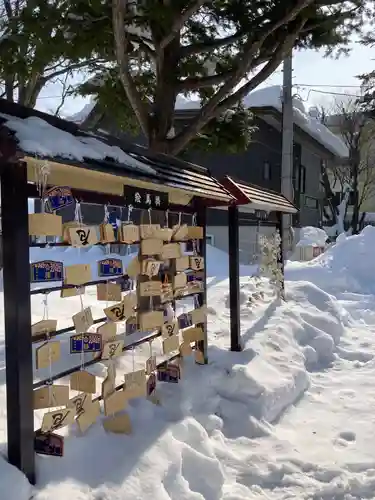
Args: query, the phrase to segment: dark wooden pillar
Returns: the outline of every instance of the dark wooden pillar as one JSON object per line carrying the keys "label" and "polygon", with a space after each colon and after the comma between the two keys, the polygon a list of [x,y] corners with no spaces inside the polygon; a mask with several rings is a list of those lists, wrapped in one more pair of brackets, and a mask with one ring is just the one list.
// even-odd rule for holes
{"label": "dark wooden pillar", "polygon": [[27,168],[25,163],[2,165],[1,176],[2,239],[3,249],[3,274],[5,342],[6,366],[8,461],[23,472],[31,483],[35,485],[34,428],[33,389],[33,375],[31,331],[30,281],[29,250],[28,219],[27,176]]}
{"label": "dark wooden pillar", "polygon": [[240,336],[241,338],[240,309],[240,302],[239,291],[240,287],[239,280],[240,279],[239,272],[239,213],[238,206],[233,205],[228,208],[228,229],[229,251],[229,283],[230,305],[230,323],[231,345],[231,351],[242,351]]}
{"label": "dark wooden pillar", "polygon": [[[198,208],[197,214],[197,225],[203,227],[203,239],[200,244],[199,252],[201,257],[203,257],[205,263],[203,273],[203,278],[204,288],[202,292],[198,294],[198,303],[199,307],[207,304],[207,268],[206,241],[207,208],[203,205]],[[199,325],[203,328],[204,334],[204,340],[197,343],[197,348],[203,353],[204,357],[204,363],[207,364],[208,362],[208,339],[207,322],[207,318],[204,323]]]}

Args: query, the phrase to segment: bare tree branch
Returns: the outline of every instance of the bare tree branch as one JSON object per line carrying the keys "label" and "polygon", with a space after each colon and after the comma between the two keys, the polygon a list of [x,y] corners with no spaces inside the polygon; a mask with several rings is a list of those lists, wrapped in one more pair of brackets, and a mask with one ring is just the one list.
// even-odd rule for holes
{"label": "bare tree branch", "polygon": [[148,109],[139,92],[129,71],[128,40],[126,39],[124,26],[125,4],[122,0],[113,0],[112,9],[112,17],[116,57],[119,70],[119,77],[123,87],[136,116],[142,130],[146,137],[148,136]]}
{"label": "bare tree branch", "polygon": [[248,33],[240,31],[236,33],[224,38],[218,39],[214,39],[206,42],[187,45],[181,47],[180,51],[181,57],[185,57],[202,53],[206,53],[225,46],[230,45],[244,38],[244,37]]}

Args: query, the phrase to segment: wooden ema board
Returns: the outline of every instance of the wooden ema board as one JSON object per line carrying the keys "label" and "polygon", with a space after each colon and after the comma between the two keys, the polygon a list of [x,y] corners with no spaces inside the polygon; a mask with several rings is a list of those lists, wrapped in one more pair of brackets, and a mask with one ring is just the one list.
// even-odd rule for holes
{"label": "wooden ema board", "polygon": [[74,314],[72,318],[75,329],[78,334],[85,333],[94,323],[91,308],[89,307],[84,309],[78,313]]}
{"label": "wooden ema board", "polygon": [[126,394],[123,390],[119,390],[108,396],[104,399],[104,410],[105,416],[111,416],[116,414],[125,409],[127,405],[128,401]]}
{"label": "wooden ema board", "polygon": [[103,421],[103,425],[104,429],[108,432],[119,434],[131,434],[132,430],[130,418],[128,414],[121,414],[113,417],[108,418]]}
{"label": "wooden ema board", "polygon": [[140,282],[139,291],[140,295],[143,297],[160,297],[162,289],[162,283],[159,281],[146,281],[141,283]]}
{"label": "wooden ema board", "polygon": [[71,285],[80,285],[88,283],[92,280],[92,275],[91,268],[90,264],[77,264],[75,265],[66,266],[64,270],[65,274],[65,278],[64,283]]}
{"label": "wooden ema board", "polygon": [[173,233],[173,229],[165,227],[159,230],[158,233],[157,233],[160,238],[161,239],[165,242],[170,242],[172,238]]}
{"label": "wooden ema board", "polygon": [[111,243],[116,241],[116,239],[114,229],[112,225],[107,223],[104,223],[100,225],[100,241],[104,243]]}
{"label": "wooden ema board", "polygon": [[81,226],[77,227],[69,228],[68,231],[71,245],[74,247],[82,247],[94,245],[99,242],[99,226]]}
{"label": "wooden ema board", "polygon": [[57,434],[49,432],[45,433],[39,430],[35,433],[34,442],[34,449],[37,454],[59,457],[62,457],[64,453],[64,438]]}
{"label": "wooden ema board", "polygon": [[188,357],[192,355],[192,348],[190,344],[191,343],[183,342],[180,346],[179,348],[180,354],[183,357]]}
{"label": "wooden ema board", "polygon": [[52,412],[44,413],[41,429],[42,432],[53,432],[63,427],[70,425],[74,422],[74,418],[75,414],[73,410],[68,408],[57,410]]}
{"label": "wooden ema board", "polygon": [[110,278],[119,277],[123,275],[123,265],[121,259],[113,258],[109,258],[98,261],[98,277],[106,277]]}
{"label": "wooden ema board", "polygon": [[92,394],[96,394],[96,377],[90,373],[83,371],[79,371],[74,373],[70,377],[70,386],[71,390]]}
{"label": "wooden ema board", "polygon": [[140,246],[141,254],[146,256],[151,255],[158,255],[162,253],[163,247],[163,241],[159,239],[151,238],[147,239],[141,240]]}
{"label": "wooden ema board", "polygon": [[142,274],[151,277],[157,276],[159,272],[161,264],[161,263],[162,262],[151,259],[147,259],[142,261],[141,270]]}
{"label": "wooden ema board", "polygon": [[102,337],[102,345],[106,344],[107,342],[114,341],[116,338],[117,331],[117,327],[115,323],[109,321],[105,323],[97,328],[97,333],[101,335]]}
{"label": "wooden ema board", "polygon": [[97,285],[97,301],[112,301],[114,302],[121,301],[122,297],[121,285],[114,283],[105,283]]}
{"label": "wooden ema board", "polygon": [[182,334],[184,342],[191,343],[193,342],[204,341],[204,332],[202,328],[200,327],[191,327],[184,330],[183,330]]}
{"label": "wooden ema board", "polygon": [[59,341],[48,341],[36,349],[36,369],[41,369],[49,367],[52,364],[60,360],[61,352],[61,345]]}
{"label": "wooden ema board", "polygon": [[203,323],[206,321],[207,313],[207,308],[206,306],[202,306],[202,307],[194,309],[189,313],[193,324],[197,325],[195,324]]}
{"label": "wooden ema board", "polygon": [[183,241],[187,239],[188,235],[188,228],[186,224],[180,225],[182,226],[177,225],[173,227],[173,233],[172,240],[177,241]]}
{"label": "wooden ema board", "polygon": [[133,224],[122,224],[120,235],[120,240],[125,243],[130,244],[138,242],[140,239],[140,233],[139,226],[137,226]]}
{"label": "wooden ema board", "polygon": [[178,323],[176,319],[172,322],[164,323],[161,330],[162,336],[165,339],[174,335],[177,335],[179,331]]}
{"label": "wooden ema board", "polygon": [[107,318],[111,321],[116,322],[124,321],[134,312],[129,308],[127,309],[124,302],[123,301],[104,309],[104,312]]}
{"label": "wooden ema board", "polygon": [[85,294],[85,287],[73,287],[71,288],[66,288],[61,290],[60,298],[64,298],[72,297],[76,296],[83,295]]}
{"label": "wooden ema board", "polygon": [[63,262],[57,261],[47,260],[42,261],[34,262],[30,264],[30,280],[32,283],[51,282],[58,281],[62,281],[64,277],[64,269]]}
{"label": "wooden ema board", "polygon": [[141,224],[139,227],[140,235],[140,239],[149,239],[153,238],[160,239],[158,235],[158,231],[159,232],[161,228],[160,224]]}
{"label": "wooden ema board", "polygon": [[169,243],[164,245],[163,244],[162,250],[160,254],[160,258],[163,260],[174,259],[180,258],[182,255],[181,247],[179,243]]}
{"label": "wooden ema board", "polygon": [[187,228],[188,238],[189,239],[203,239],[204,235],[204,228],[200,226],[190,226]]}
{"label": "wooden ema board", "polygon": [[67,407],[75,411],[75,416],[77,417],[81,415],[86,409],[87,406],[92,403],[91,399],[91,395],[90,395],[86,393],[81,393],[79,394],[68,401]]}
{"label": "wooden ema board", "polygon": [[32,236],[55,236],[62,237],[62,217],[54,214],[42,213],[38,213],[36,214],[29,214],[28,218],[29,228],[29,234]]}
{"label": "wooden ema board", "polygon": [[57,326],[57,320],[42,320],[32,325],[31,330],[32,336],[43,334],[47,335],[56,332]]}
{"label": "wooden ema board", "polygon": [[50,189],[45,193],[47,200],[48,205],[51,211],[55,211],[68,206],[72,205],[74,202],[74,198],[72,194],[71,189],[67,186],[55,186]]}
{"label": "wooden ema board", "polygon": [[69,402],[69,387],[62,385],[50,385],[52,386],[47,386],[34,390],[33,394],[34,400],[34,409],[36,410],[56,407],[61,406],[66,406]]}
{"label": "wooden ema board", "polygon": [[164,323],[164,316],[163,311],[150,311],[144,312],[139,314],[139,325],[141,330],[145,331],[162,327]]}
{"label": "wooden ema board", "polygon": [[124,345],[124,341],[123,340],[119,340],[114,342],[109,342],[104,345],[102,355],[102,359],[112,359],[122,354]]}
{"label": "wooden ema board", "polygon": [[137,278],[139,274],[141,271],[141,264],[138,255],[131,260],[127,266],[126,271],[127,275],[131,278]]}
{"label": "wooden ema board", "polygon": [[170,337],[165,339],[164,339],[162,344],[163,348],[163,354],[165,355],[175,351],[178,351],[180,346],[179,337],[178,335],[174,335]]}
{"label": "wooden ema board", "polygon": [[146,374],[149,375],[155,371],[156,371],[157,367],[157,361],[156,356],[150,356],[150,358],[146,360]]}
{"label": "wooden ema board", "polygon": [[195,271],[199,271],[203,269],[204,269],[205,262],[204,264],[204,257],[192,256],[190,258],[190,268]]}
{"label": "wooden ema board", "polygon": [[190,268],[190,256],[186,255],[187,256],[183,256],[176,259],[175,264],[175,268],[176,272],[182,272]]}
{"label": "wooden ema board", "polygon": [[173,279],[173,287],[176,291],[176,289],[180,289],[185,287],[187,283],[187,277],[185,273],[181,272],[181,273],[176,274]]}
{"label": "wooden ema board", "polygon": [[84,412],[77,417],[76,421],[81,432],[84,433],[89,427],[95,423],[100,415],[100,401],[90,401],[86,406]]}

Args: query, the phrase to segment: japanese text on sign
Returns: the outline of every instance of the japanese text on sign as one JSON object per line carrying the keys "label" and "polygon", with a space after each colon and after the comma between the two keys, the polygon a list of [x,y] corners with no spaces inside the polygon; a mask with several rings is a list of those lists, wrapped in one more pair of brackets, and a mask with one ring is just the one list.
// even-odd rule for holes
{"label": "japanese text on sign", "polygon": [[142,189],[128,186],[124,186],[124,191],[125,203],[134,207],[143,208],[150,208],[159,209],[163,210],[167,208],[169,203],[168,193]]}
{"label": "japanese text on sign", "polygon": [[48,282],[59,281],[63,280],[63,263],[56,261],[46,261],[33,262],[30,266],[31,270],[31,277],[30,275],[31,282]]}
{"label": "japanese text on sign", "polygon": [[120,259],[107,259],[99,261],[99,275],[100,277],[113,276],[118,276],[123,274],[122,260]]}
{"label": "japanese text on sign", "polygon": [[53,211],[55,211],[68,206],[74,203],[74,199],[71,191],[69,187],[65,186],[56,186],[48,191],[46,194],[48,199],[49,208]]}

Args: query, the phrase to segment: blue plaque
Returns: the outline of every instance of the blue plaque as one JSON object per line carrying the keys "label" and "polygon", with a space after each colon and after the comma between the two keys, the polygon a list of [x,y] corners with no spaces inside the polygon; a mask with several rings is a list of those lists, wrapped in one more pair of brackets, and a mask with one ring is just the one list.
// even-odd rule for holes
{"label": "blue plaque", "polygon": [[71,354],[78,353],[82,353],[82,350],[84,353],[95,352],[100,352],[102,349],[102,335],[95,333],[87,333],[82,335],[82,334],[71,336],[70,341],[70,350]]}
{"label": "blue plaque", "polygon": [[64,438],[58,434],[50,433],[44,433],[40,430],[35,433],[34,440],[34,446],[35,452],[39,454],[59,457],[63,457],[64,445]]}
{"label": "blue plaque", "polygon": [[105,259],[98,262],[98,273],[100,277],[108,277],[121,276],[123,273],[123,269],[122,260],[120,259],[116,259],[108,258],[110,259]]}
{"label": "blue plaque", "polygon": [[46,193],[47,198],[49,206],[52,211],[56,211],[60,209],[68,206],[74,203],[74,199],[70,188],[66,186],[55,186]]}
{"label": "blue plaque", "polygon": [[46,260],[35,262],[30,264],[30,270],[31,274],[30,279],[32,283],[43,282],[48,282],[63,281],[63,263],[56,261]]}
{"label": "blue plaque", "polygon": [[192,320],[190,313],[182,313],[178,318],[179,329],[183,329],[193,325]]}
{"label": "blue plaque", "polygon": [[161,365],[157,370],[157,380],[163,382],[174,383],[178,383],[179,380],[181,376],[180,372],[180,368],[178,365],[170,363],[171,362],[166,362]]}

